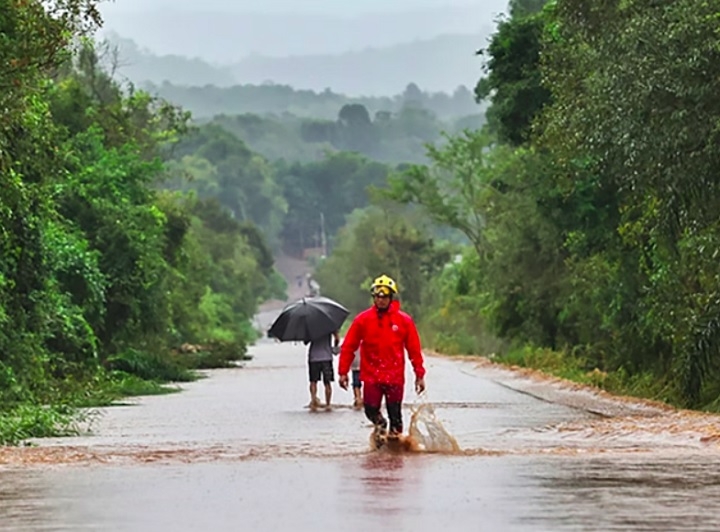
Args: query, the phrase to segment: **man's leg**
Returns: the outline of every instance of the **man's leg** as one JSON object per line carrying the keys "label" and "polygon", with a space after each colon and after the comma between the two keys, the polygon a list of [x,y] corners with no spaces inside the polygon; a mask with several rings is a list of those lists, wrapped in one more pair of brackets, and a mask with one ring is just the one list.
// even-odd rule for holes
{"label": "man's leg", "polygon": [[325,382],[324,384],[325,396],[325,401],[326,407],[328,410],[331,406],[332,390],[332,386],[330,382]]}
{"label": "man's leg", "polygon": [[367,418],[377,427],[386,428],[387,422],[382,415],[380,411],[383,394],[380,385],[373,383],[364,383],[363,396],[364,409]]}
{"label": "man's leg", "polygon": [[352,382],[354,397],[354,407],[357,408],[361,407],[363,403],[362,396],[362,384],[360,380],[359,374],[359,370],[352,370],[352,376],[353,384]]}
{"label": "man's leg", "polygon": [[310,394],[310,405],[308,405],[312,408],[316,408],[319,404],[319,400],[317,396],[317,382],[310,382],[309,388]]}
{"label": "man's leg", "polygon": [[334,372],[332,359],[323,363],[323,367],[322,369],[323,375],[323,379],[325,390],[325,401],[326,407],[328,410],[331,406],[332,390],[332,383],[334,380]]}
{"label": "man's leg", "polygon": [[403,430],[402,408],[402,404],[404,389],[402,385],[386,385],[382,388],[386,398],[386,403],[390,425],[390,434],[397,435],[402,434]]}
{"label": "man's leg", "polygon": [[360,387],[355,387],[353,388],[354,396],[354,400],[353,404],[354,408],[359,409],[363,404],[362,396],[362,392]]}
{"label": "man's leg", "polygon": [[309,377],[310,385],[309,383],[310,399],[310,408],[316,408],[319,404],[319,400],[317,396],[317,384],[320,379],[320,370],[319,365],[315,362],[309,362]]}

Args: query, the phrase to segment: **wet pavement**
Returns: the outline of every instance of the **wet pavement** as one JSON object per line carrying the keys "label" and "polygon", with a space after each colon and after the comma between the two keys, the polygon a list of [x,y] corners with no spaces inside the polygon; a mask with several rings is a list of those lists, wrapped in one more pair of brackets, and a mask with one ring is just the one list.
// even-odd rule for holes
{"label": "wet pavement", "polygon": [[[528,377],[466,359],[427,357],[427,400],[462,449],[455,454],[371,452],[367,441],[371,430],[362,413],[351,408],[352,394],[335,387],[331,412],[305,409],[308,399],[304,346],[262,341],[251,350],[254,359],[241,368],[207,372],[208,378],[182,386],[183,393],[131,400],[129,405],[103,409],[87,436],[38,441],[35,448],[0,449],[0,530],[106,530],[119,531],[196,530],[301,531],[313,529],[423,531],[450,530],[525,531],[594,530],[720,530],[720,453],[717,418],[623,400]],[[408,380],[406,395],[409,407],[418,402]]]}

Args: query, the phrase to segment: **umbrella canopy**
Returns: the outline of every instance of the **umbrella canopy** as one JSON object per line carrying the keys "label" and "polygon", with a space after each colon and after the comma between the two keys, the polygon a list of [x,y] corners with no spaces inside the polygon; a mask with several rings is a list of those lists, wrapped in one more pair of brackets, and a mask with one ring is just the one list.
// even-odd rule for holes
{"label": "umbrella canopy", "polygon": [[276,338],[282,341],[299,341],[310,342],[321,338],[339,330],[349,313],[347,309],[337,302],[327,297],[318,296],[304,298],[288,305],[283,309],[268,331],[268,336]]}

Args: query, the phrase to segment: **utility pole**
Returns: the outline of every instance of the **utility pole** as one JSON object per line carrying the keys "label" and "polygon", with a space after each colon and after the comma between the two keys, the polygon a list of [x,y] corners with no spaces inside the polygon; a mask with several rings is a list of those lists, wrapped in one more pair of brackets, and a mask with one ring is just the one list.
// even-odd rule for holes
{"label": "utility pole", "polygon": [[321,210],[320,215],[320,219],[321,241],[321,245],[323,258],[327,258],[327,245],[325,229],[324,214]]}

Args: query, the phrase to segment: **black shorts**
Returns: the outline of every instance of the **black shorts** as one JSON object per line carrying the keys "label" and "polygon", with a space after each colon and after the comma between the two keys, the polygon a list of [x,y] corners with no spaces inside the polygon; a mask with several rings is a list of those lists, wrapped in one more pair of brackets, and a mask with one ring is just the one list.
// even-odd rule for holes
{"label": "black shorts", "polygon": [[310,382],[318,382],[322,378],[323,382],[327,384],[334,381],[334,375],[333,360],[327,360],[325,361],[321,361],[309,362],[309,378]]}

